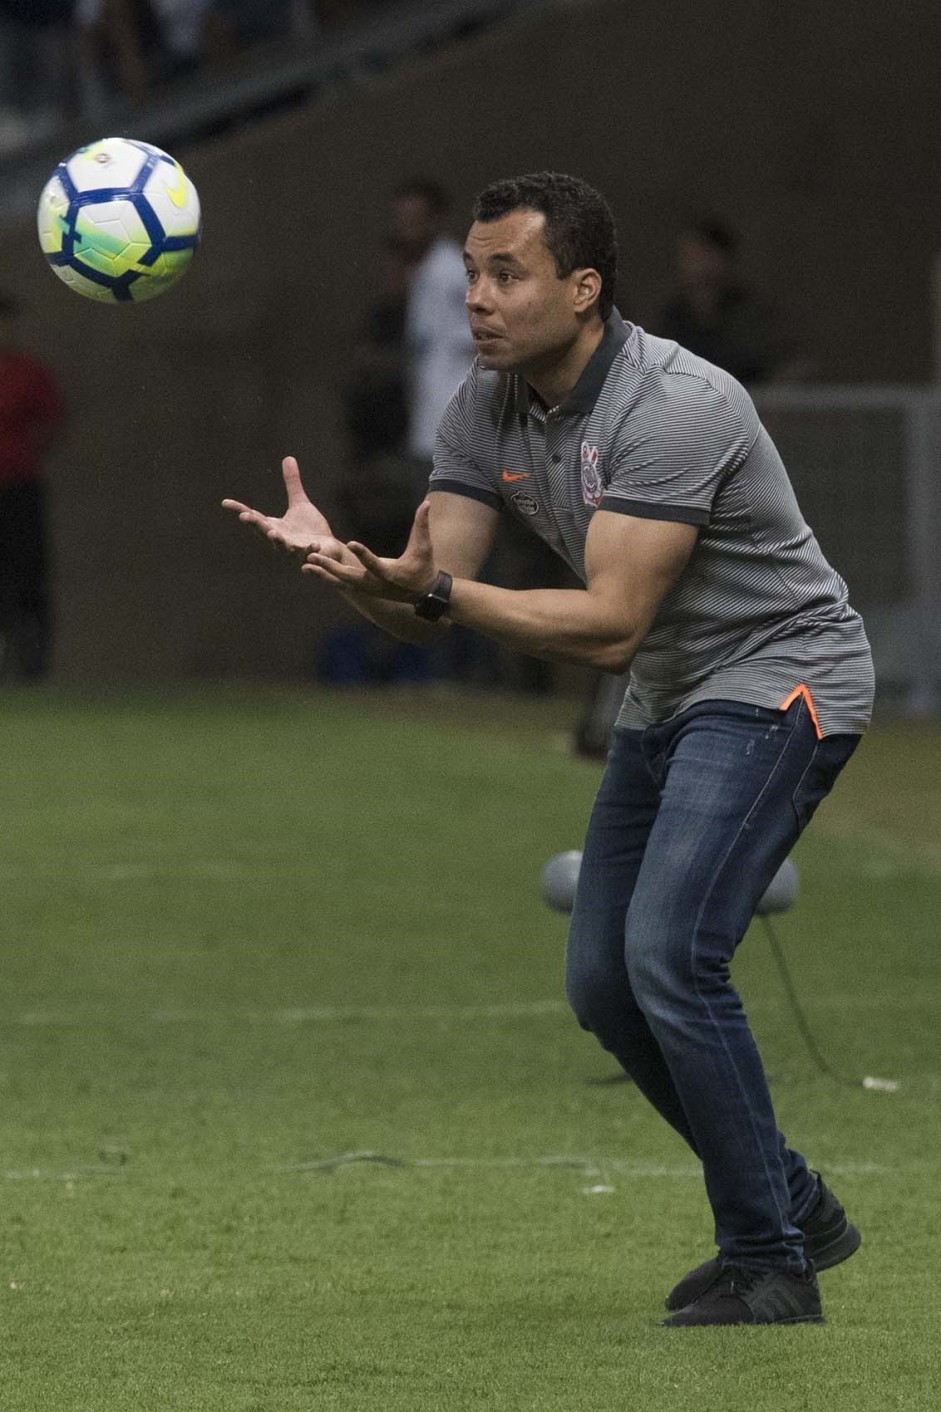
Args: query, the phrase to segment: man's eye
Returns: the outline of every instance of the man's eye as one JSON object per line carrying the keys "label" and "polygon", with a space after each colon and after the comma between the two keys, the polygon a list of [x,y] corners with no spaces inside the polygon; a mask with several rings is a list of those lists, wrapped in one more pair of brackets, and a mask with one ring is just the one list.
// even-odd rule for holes
{"label": "man's eye", "polygon": [[501,283],[506,284],[512,281],[513,275],[508,271],[499,271],[498,279]]}

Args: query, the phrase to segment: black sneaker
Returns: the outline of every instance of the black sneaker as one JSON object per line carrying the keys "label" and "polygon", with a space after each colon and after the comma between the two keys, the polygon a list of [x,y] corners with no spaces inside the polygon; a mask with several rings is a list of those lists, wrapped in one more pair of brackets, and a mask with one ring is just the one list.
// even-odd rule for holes
{"label": "black sneaker", "polygon": [[823,1321],[819,1290],[813,1268],[809,1267],[803,1272],[774,1271],[757,1274],[727,1266],[698,1298],[662,1321],[664,1327],[698,1327],[722,1325],[819,1323]]}
{"label": "black sneaker", "polygon": [[[833,1267],[851,1257],[861,1244],[861,1233],[848,1219],[842,1206],[818,1173],[814,1173],[817,1180],[819,1194],[817,1202],[804,1221],[804,1248],[807,1259],[812,1262],[817,1272]],[[683,1278],[666,1297],[666,1308],[672,1311],[684,1308],[695,1301],[715,1283],[722,1273],[722,1266],[718,1257],[703,1263]]]}

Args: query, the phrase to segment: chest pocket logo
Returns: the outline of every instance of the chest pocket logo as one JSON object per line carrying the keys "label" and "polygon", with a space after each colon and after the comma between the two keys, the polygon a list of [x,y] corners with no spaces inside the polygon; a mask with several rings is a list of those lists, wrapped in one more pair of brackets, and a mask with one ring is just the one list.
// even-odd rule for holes
{"label": "chest pocket logo", "polygon": [[581,486],[583,502],[587,505],[595,506],[599,504],[605,489],[599,469],[599,452],[597,446],[591,446],[587,441],[583,441],[581,445],[580,463],[581,467]]}
{"label": "chest pocket logo", "polygon": [[536,516],[539,512],[539,506],[535,499],[530,495],[521,491],[517,491],[511,498],[512,503],[517,507],[521,514],[531,517]]}

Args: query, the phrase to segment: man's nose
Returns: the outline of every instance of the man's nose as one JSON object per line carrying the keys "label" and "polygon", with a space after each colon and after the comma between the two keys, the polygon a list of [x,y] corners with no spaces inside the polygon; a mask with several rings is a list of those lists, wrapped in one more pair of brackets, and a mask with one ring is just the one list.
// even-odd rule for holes
{"label": "man's nose", "polygon": [[490,307],[490,302],[487,296],[486,288],[483,281],[478,279],[473,285],[469,285],[466,294],[466,305],[469,311],[483,311]]}

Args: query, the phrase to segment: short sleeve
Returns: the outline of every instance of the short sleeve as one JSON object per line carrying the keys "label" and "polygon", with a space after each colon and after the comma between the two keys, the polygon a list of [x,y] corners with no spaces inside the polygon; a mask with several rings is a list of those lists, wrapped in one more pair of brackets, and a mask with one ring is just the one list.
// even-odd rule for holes
{"label": "short sleeve", "polygon": [[709,523],[716,496],[727,475],[745,459],[761,428],[752,401],[741,387],[728,378],[728,392],[696,376],[658,371],[647,382],[613,446],[610,480],[598,508],[632,515],[704,526]]}
{"label": "short sleeve", "polygon": [[446,491],[476,499],[496,509],[502,509],[503,501],[495,482],[495,457],[491,419],[480,405],[478,370],[475,364],[452,397],[441,419],[437,432],[429,491]]}

